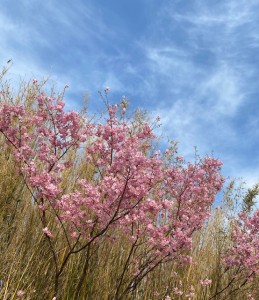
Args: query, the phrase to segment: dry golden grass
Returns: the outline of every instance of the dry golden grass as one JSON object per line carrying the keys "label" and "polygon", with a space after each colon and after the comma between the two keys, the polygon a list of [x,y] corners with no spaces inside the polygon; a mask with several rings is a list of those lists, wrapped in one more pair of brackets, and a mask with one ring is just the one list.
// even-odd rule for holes
{"label": "dry golden grass", "polygon": [[[25,293],[22,299],[39,300],[52,299],[55,273],[53,259],[50,247],[42,231],[42,224],[39,217],[38,209],[21,177],[17,173],[16,167],[9,148],[4,142],[3,137],[0,137],[0,249],[0,288],[0,299],[7,300],[18,299],[17,292],[22,289]],[[225,289],[235,274],[241,276],[243,272],[233,269],[226,271],[222,263],[222,255],[230,242],[231,223],[229,219],[230,212],[233,208],[229,202],[231,198],[232,185],[227,193],[228,199],[221,209],[213,209],[211,217],[206,226],[194,235],[192,255],[193,259],[192,264],[180,267],[174,261],[163,264],[145,277],[134,292],[120,299],[137,299],[141,300],[164,299],[166,295],[170,295],[172,299],[189,299],[186,295],[193,291],[194,295],[192,299],[200,300],[211,299],[231,299],[239,300],[248,299],[247,295],[253,293],[255,299],[259,299],[259,281],[248,282],[242,286],[244,279],[242,278]],[[114,242],[105,240],[92,245],[85,251],[72,255],[61,278],[61,299],[112,300],[119,282],[131,245],[126,239],[122,232],[107,232],[117,237]],[[64,171],[61,185],[65,192],[72,191],[77,176],[91,180],[94,176],[94,168],[86,163],[78,153],[72,151],[69,155],[75,166],[69,171]],[[23,83],[16,98],[12,98],[9,83],[2,78],[2,88],[8,96],[6,100],[12,102],[25,104],[29,112],[34,103],[35,96],[44,86],[44,82],[38,87]],[[48,227],[55,233],[55,246],[60,264],[67,251],[67,244],[63,235],[54,218],[49,217]],[[122,284],[122,289],[126,287],[133,272],[129,266]],[[76,295],[76,291],[82,272],[86,274],[80,293]],[[199,280],[212,279],[212,284],[205,287],[201,285]],[[182,291],[183,295],[177,295],[172,291],[177,288]]]}

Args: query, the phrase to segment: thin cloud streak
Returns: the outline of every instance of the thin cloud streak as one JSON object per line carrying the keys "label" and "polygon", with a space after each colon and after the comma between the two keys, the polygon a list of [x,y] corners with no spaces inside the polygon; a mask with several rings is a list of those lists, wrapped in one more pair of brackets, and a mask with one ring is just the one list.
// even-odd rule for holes
{"label": "thin cloud streak", "polygon": [[[224,169],[227,174],[244,176],[248,184],[255,183],[258,179],[257,172],[250,172],[243,169],[254,171],[255,165],[251,162],[241,159],[238,149],[241,137],[237,129],[233,124],[233,120],[238,119],[244,107],[253,104],[250,95],[258,88],[253,79],[258,75],[257,66],[251,64],[251,58],[246,56],[247,48],[252,49],[258,42],[257,27],[253,28],[254,24],[258,23],[258,16],[254,10],[258,3],[246,4],[246,9],[240,9],[243,3],[231,1],[228,5],[221,2],[215,10],[210,9],[204,1],[196,1],[192,12],[180,13],[173,9],[160,12],[160,18],[168,20],[168,14],[171,19],[173,27],[177,27],[177,23],[188,24],[192,26],[181,27],[182,34],[189,37],[187,46],[179,46],[177,42],[167,40],[157,48],[149,39],[143,48],[149,61],[149,67],[151,74],[158,73],[155,77],[150,76],[152,82],[151,86],[158,89],[162,88],[155,81],[161,77],[170,84],[166,87],[171,91],[172,98],[163,99],[163,108],[160,101],[155,112],[161,116],[163,124],[161,130],[164,136],[173,137],[180,141],[181,150],[189,157],[193,154],[192,147],[197,146],[204,154],[212,151],[226,163]],[[211,55],[211,67],[196,60],[195,54],[200,51],[206,51],[203,53]],[[239,32],[242,27],[247,29],[244,33],[249,31],[249,43],[243,46],[244,34]],[[245,120],[251,124],[259,124],[256,115],[249,115]],[[249,135],[250,141],[258,135],[258,130]],[[235,159],[229,159],[233,154]]]}
{"label": "thin cloud streak", "polygon": [[[141,2],[135,18],[136,12],[130,17],[130,10],[126,12],[120,2],[98,4],[94,1],[79,1],[72,7],[68,0],[61,4],[48,0],[43,2],[22,1],[13,8],[4,0],[5,5],[0,4],[0,25],[2,29],[0,56],[2,63],[13,57],[14,64],[11,70],[11,75],[43,77],[48,76],[62,88],[68,82],[70,86],[66,98],[70,108],[80,106],[80,100],[75,103],[77,97],[80,99],[85,90],[89,93],[92,112],[97,106],[98,90],[102,90],[105,86],[111,86],[111,102],[119,101],[122,94],[130,99],[131,107],[141,107],[154,114],[160,114],[163,125],[160,130],[164,137],[164,148],[168,138],[179,140],[181,152],[189,158],[194,154],[193,146],[197,146],[199,153],[203,155],[212,151],[225,162],[224,173],[236,177],[235,172],[247,177],[249,183],[256,179],[256,174],[259,164],[258,157],[253,162],[248,158],[258,156],[258,105],[256,99],[258,94],[259,34],[259,2],[254,0],[248,2],[241,0],[219,1],[212,3],[202,0],[195,0],[187,5],[181,1],[164,1],[163,4],[150,0]],[[142,22],[144,16],[148,22]],[[144,13],[140,8],[147,8]],[[139,29],[135,26],[138,21]],[[72,98],[69,103],[70,94]]]}

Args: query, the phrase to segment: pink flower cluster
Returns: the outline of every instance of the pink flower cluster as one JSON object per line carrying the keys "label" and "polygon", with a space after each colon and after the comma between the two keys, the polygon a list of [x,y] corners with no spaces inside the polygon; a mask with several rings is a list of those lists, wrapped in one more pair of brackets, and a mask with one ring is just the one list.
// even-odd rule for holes
{"label": "pink flower cluster", "polygon": [[225,262],[227,266],[236,266],[243,265],[249,273],[248,275],[255,274],[259,274],[259,209],[256,209],[252,216],[242,213],[239,215],[240,221],[235,223],[233,233],[232,235],[233,245],[229,250],[225,258]]}
{"label": "pink flower cluster", "polygon": [[[194,163],[185,163],[183,157],[178,157],[169,165],[165,164],[160,152],[151,155],[151,144],[155,138],[149,123],[125,122],[117,118],[118,105],[109,106],[106,123],[89,124],[75,112],[64,112],[64,102],[39,94],[36,99],[37,103],[29,114],[22,105],[2,104],[0,108],[0,130],[14,150],[15,157],[20,167],[20,171],[26,180],[42,213],[51,208],[57,216],[58,221],[69,226],[71,239],[83,238],[90,242],[115,227],[128,235],[130,241],[135,244],[139,241],[147,245],[148,253],[145,258],[150,268],[163,260],[177,258],[189,263],[190,258],[180,252],[190,249],[192,244],[192,234],[201,227],[210,214],[209,210],[216,194],[221,188],[224,180],[220,174],[221,161],[208,157]],[[84,159],[94,168],[95,174],[92,179],[78,178],[74,190],[68,193],[63,192],[60,185],[63,170],[68,169],[71,163],[67,155],[70,149],[75,149],[81,146],[85,147]],[[135,268],[140,277],[147,272],[146,263],[143,268]],[[54,237],[45,224],[43,231],[48,237]]]}
{"label": "pink flower cluster", "polygon": [[23,290],[18,290],[17,293],[17,297],[21,298],[22,297],[26,294],[25,293]]}
{"label": "pink flower cluster", "polygon": [[86,130],[86,126],[82,126],[83,121],[77,112],[64,112],[64,103],[53,98],[48,97],[43,94],[37,96],[37,105],[33,111],[26,113],[23,105],[10,105],[3,103],[0,108],[0,130],[6,138],[7,143],[13,146],[15,158],[20,165],[22,174],[26,176],[31,187],[37,190],[37,200],[44,198],[49,200],[56,199],[60,192],[59,185],[61,178],[61,172],[69,166],[69,162],[65,160],[65,156],[69,149],[79,147],[80,143],[85,141],[83,130]]}
{"label": "pink flower cluster", "polygon": [[211,284],[212,282],[212,280],[207,278],[203,280],[200,280],[201,285],[203,286],[207,286]]}

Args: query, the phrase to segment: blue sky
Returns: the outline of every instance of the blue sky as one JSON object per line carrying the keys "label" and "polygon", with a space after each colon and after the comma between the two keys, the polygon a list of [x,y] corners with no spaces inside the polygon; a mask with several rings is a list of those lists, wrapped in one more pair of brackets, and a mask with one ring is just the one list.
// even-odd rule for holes
{"label": "blue sky", "polygon": [[92,111],[100,107],[98,92],[108,85],[111,89],[109,97],[112,102],[119,102],[122,96],[128,97],[132,109],[141,107],[154,116],[160,114],[162,126],[159,131],[163,136],[162,142],[164,147],[168,139],[179,141],[179,152],[189,158],[193,157],[195,145],[201,155],[213,153],[224,162],[224,176],[241,177],[250,185],[259,181],[259,14],[259,0],[225,0],[180,0],[76,0],[72,1],[2,0],[0,4],[0,62],[2,66],[11,57],[13,64],[9,76],[15,78],[49,77],[61,87],[69,82],[70,88],[66,98],[70,108],[79,108],[82,102],[82,94],[87,90]]}

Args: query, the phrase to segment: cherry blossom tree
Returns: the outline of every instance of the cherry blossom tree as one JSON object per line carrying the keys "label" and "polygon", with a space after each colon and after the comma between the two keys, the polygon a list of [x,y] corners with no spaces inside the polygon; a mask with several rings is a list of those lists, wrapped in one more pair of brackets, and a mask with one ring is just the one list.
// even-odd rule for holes
{"label": "cherry blossom tree", "polygon": [[[23,104],[13,105],[3,102],[0,108],[0,131],[5,138],[6,142],[13,150],[14,157],[17,163],[17,171],[21,174],[34,202],[38,209],[44,235],[50,247],[55,268],[55,277],[53,297],[58,300],[60,296],[60,280],[72,255],[89,250],[91,245],[101,243],[105,239],[112,241],[116,240],[118,231],[123,233],[131,245],[114,292],[114,299],[122,299],[129,293],[134,291],[142,280],[159,265],[172,261],[187,263],[191,260],[189,253],[192,246],[192,234],[201,228],[204,222],[210,215],[210,208],[224,181],[220,173],[221,162],[211,157],[197,160],[193,163],[187,163],[182,157],[173,155],[172,151],[168,150],[164,153],[152,150],[152,143],[156,138],[149,122],[125,121],[125,107],[107,104],[107,116],[104,122],[94,122],[74,111],[66,112],[63,101],[40,93],[36,98],[36,102],[29,114]],[[69,171],[73,164],[68,153],[78,150],[84,162],[91,166],[94,171],[91,178],[77,178],[69,191],[62,187],[62,177],[65,171]],[[53,215],[66,240],[67,247],[64,255],[60,256],[55,243],[58,234],[49,227],[49,220]],[[88,261],[86,256],[84,267],[76,288],[76,295],[79,295],[86,273]],[[248,266],[252,266],[253,262],[247,261]]]}
{"label": "cherry blossom tree", "polygon": [[258,275],[259,271],[259,211],[257,208],[251,215],[248,213],[239,213],[239,219],[233,220],[232,236],[231,234],[232,245],[229,247],[224,255],[224,262],[227,269],[234,269],[234,274],[228,285],[239,282],[239,287],[241,287],[248,283],[249,281],[253,281]]}

